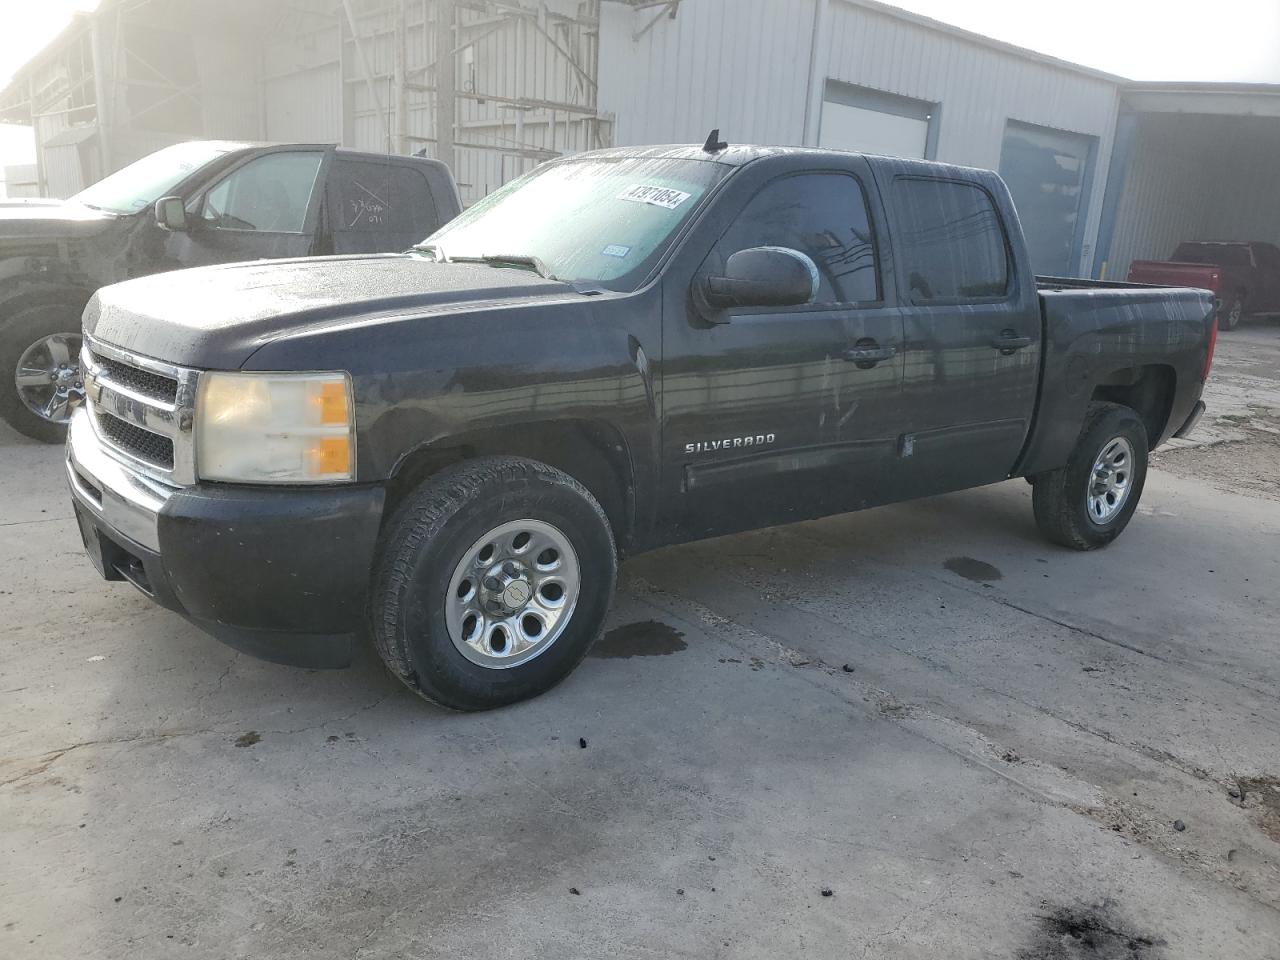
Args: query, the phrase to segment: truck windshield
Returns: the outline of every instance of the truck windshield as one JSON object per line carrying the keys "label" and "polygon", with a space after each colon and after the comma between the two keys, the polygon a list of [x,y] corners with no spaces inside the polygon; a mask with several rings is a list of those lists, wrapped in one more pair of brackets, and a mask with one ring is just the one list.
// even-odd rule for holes
{"label": "truck windshield", "polygon": [[92,208],[120,214],[135,213],[151,205],[196,170],[232,149],[231,145],[217,142],[187,142],[173,145],[151,154],[125,167],[72,196],[71,200]]}
{"label": "truck windshield", "polygon": [[706,193],[731,168],[713,161],[649,158],[585,158],[544,166],[496,191],[433,234],[418,248],[439,258],[454,261],[482,261],[501,266],[524,265],[563,281],[596,283],[615,290],[634,290],[644,279]]}

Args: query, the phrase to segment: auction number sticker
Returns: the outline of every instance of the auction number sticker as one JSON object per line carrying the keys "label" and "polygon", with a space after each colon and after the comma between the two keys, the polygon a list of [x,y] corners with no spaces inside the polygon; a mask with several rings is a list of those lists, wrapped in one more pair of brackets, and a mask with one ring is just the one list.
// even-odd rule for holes
{"label": "auction number sticker", "polygon": [[618,194],[618,199],[655,205],[667,209],[675,209],[690,198],[691,194],[670,188],[653,185],[633,184]]}

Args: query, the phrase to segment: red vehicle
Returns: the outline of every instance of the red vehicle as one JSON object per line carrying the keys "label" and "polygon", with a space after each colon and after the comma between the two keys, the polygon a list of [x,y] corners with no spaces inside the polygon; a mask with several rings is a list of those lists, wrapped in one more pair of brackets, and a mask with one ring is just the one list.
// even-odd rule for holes
{"label": "red vehicle", "polygon": [[1131,264],[1128,281],[1166,286],[1187,286],[1207,289],[1213,292],[1219,304],[1219,322],[1222,329],[1234,329],[1244,316],[1280,312],[1280,248],[1265,242],[1201,242],[1181,243],[1168,261],[1138,260]]}

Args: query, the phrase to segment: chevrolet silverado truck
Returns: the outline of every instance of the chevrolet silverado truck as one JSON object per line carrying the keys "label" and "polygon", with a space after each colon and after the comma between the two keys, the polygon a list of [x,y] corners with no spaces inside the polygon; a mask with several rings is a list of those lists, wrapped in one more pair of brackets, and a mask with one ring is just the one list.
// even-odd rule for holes
{"label": "chevrolet silverado truck", "polygon": [[1025,477],[1033,483],[1034,518],[1048,540],[1081,551],[1109,544],[1131,520],[1143,489],[1149,450],[1197,422],[1217,331],[1208,292],[1033,277],[1009,192],[994,172],[814,149],[707,146],[613,149],[552,161],[493,193],[408,253],[216,266],[130,281],[98,291],[83,314],[87,401],[72,417],[65,465],[87,553],[107,580],[124,580],[238,648],[281,662],[331,667],[348,663],[357,637],[369,636],[392,673],[421,696],[459,710],[492,708],[544,692],[579,664],[603,626],[620,557],[665,545]]}
{"label": "chevrolet silverado truck", "polygon": [[1127,279],[1132,282],[1204,288],[1210,290],[1217,298],[1220,327],[1233,330],[1247,316],[1255,314],[1272,314],[1280,312],[1280,249],[1271,243],[1257,242],[1200,241],[1180,243],[1169,260],[1138,260],[1131,264]]}
{"label": "chevrolet silverado truck", "polygon": [[434,160],[355,153],[320,145],[274,145],[200,141],[177,144],[142,158],[63,202],[32,199],[0,205],[0,418],[32,439],[62,441],[73,406],[83,398],[84,382],[79,365],[81,312],[99,286],[160,271],[238,260],[406,250],[460,211],[459,197],[448,167]]}

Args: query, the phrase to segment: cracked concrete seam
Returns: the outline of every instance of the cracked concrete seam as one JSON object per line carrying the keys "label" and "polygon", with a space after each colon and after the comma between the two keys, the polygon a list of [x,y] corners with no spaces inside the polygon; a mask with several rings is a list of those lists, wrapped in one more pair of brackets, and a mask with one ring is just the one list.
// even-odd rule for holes
{"label": "cracked concrete seam", "polygon": [[[228,736],[236,732],[236,728],[215,728],[184,730],[83,741],[49,751],[35,757],[2,758],[0,763],[15,764],[34,762],[37,766],[20,774],[0,781],[0,788],[12,785],[39,775],[67,754],[89,747],[152,742],[161,742],[173,739],[216,735]],[[332,717],[296,728],[258,731],[261,736],[291,736],[340,724],[360,714],[373,710],[389,698],[392,694],[384,694],[371,702],[340,716]]]}

